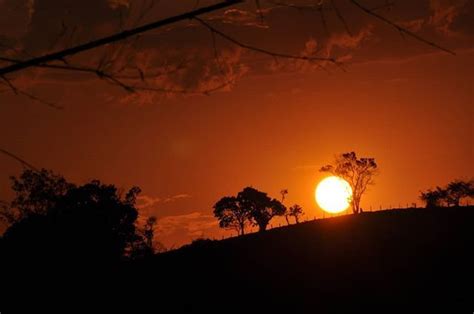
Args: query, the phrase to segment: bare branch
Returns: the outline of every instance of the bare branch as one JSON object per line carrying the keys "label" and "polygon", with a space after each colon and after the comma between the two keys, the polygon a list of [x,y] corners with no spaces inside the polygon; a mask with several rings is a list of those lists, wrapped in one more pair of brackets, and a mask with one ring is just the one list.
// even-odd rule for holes
{"label": "bare branch", "polygon": [[[82,72],[90,73],[95,75],[101,79],[111,82],[115,85],[119,86],[128,92],[135,92],[132,88],[126,84],[122,82],[111,74],[109,74],[104,71],[98,69],[68,65],[44,64],[38,65],[34,67],[55,69]],[[14,63],[21,61],[15,59],[0,57],[0,60]],[[40,100],[36,97],[28,94],[28,97],[35,97],[35,100]],[[19,90],[15,88],[15,92],[21,94],[23,93],[17,91]],[[2,78],[8,82],[8,81],[3,75]],[[51,102],[46,104],[51,105]],[[58,107],[56,104],[54,107]]]}
{"label": "bare branch", "polygon": [[16,87],[11,81],[3,76],[0,77],[0,78],[4,80],[4,82],[0,82],[1,83],[5,85],[10,89],[6,90],[1,90],[2,93],[7,91],[11,91],[17,95],[21,95],[50,107],[58,110],[63,109],[62,107],[58,105],[40,98]]}
{"label": "bare branch", "polygon": [[198,17],[194,17],[194,19],[201,23],[201,24],[221,37],[238,46],[245,49],[250,50],[264,54],[274,57],[289,59],[303,60],[310,61],[325,61],[330,62],[336,64],[336,60],[332,58],[321,57],[301,56],[287,54],[276,52],[249,45],[241,42],[228,35],[217,29]]}
{"label": "bare branch", "polygon": [[22,165],[35,171],[38,171],[38,169],[23,159],[12,153],[4,149],[0,148],[0,153],[1,153],[21,163]]}
{"label": "bare branch", "polygon": [[108,44],[126,39],[139,34],[145,32],[167,25],[175,23],[184,20],[193,18],[199,15],[211,12],[241,3],[244,1],[242,0],[227,0],[222,2],[195,10],[179,15],[171,17],[128,30],[105,37],[63,50],[45,55],[8,66],[0,69],[0,76],[25,69],[37,65],[46,63],[55,60],[60,60],[66,57],[99,47]]}
{"label": "bare branch", "polygon": [[273,1],[269,0],[268,2],[276,6],[281,7],[291,8],[300,11],[314,11],[325,10],[329,10],[329,8],[323,8],[318,4],[303,5],[299,5],[287,3],[280,1]]}
{"label": "bare branch", "polygon": [[338,8],[335,4],[333,0],[330,1],[332,7],[335,12],[336,15],[340,21],[343,25],[345,29],[349,36],[353,36],[345,19]]}
{"label": "bare branch", "polygon": [[377,13],[370,9],[362,5],[356,0],[350,0],[353,4],[363,11],[372,16],[376,18],[393,27],[401,33],[409,36],[419,41],[435,48],[443,51],[456,56],[456,53],[433,42],[429,41],[407,29],[393,22]]}

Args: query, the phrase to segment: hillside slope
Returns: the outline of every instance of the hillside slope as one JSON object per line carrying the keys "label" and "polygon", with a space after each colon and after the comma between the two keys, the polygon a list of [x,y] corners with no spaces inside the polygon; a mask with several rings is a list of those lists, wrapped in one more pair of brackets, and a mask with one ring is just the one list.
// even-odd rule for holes
{"label": "hillside slope", "polygon": [[150,293],[165,302],[173,300],[174,304],[185,309],[207,309],[211,307],[232,309],[259,306],[269,309],[287,307],[291,308],[329,310],[341,309],[349,306],[353,309],[379,305],[390,306],[409,304],[418,304],[433,307],[439,305],[456,306],[473,306],[474,265],[472,256],[474,245],[474,207],[459,208],[395,210],[361,214],[314,221],[221,241],[204,242],[160,255],[146,261],[129,265],[127,272],[136,288],[145,277],[147,282],[155,283],[158,290],[143,289],[142,293]]}

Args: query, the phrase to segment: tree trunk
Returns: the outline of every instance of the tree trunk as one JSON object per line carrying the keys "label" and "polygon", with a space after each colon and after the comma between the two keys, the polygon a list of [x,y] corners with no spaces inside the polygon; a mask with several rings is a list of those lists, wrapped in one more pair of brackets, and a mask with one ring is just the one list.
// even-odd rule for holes
{"label": "tree trunk", "polygon": [[295,216],[296,225],[297,223],[298,225],[299,221],[298,216]]}
{"label": "tree trunk", "polygon": [[290,225],[289,218],[288,220],[288,215],[285,215],[285,220],[286,218],[287,225]]}
{"label": "tree trunk", "polygon": [[240,225],[240,235],[244,235],[245,233],[245,226],[242,222]]}
{"label": "tree trunk", "polygon": [[359,214],[360,212],[360,199],[358,198],[353,198],[352,204],[353,208],[353,213],[355,214]]}
{"label": "tree trunk", "polygon": [[266,230],[268,223],[262,223],[260,224],[259,225],[259,232],[263,232],[266,231]]}

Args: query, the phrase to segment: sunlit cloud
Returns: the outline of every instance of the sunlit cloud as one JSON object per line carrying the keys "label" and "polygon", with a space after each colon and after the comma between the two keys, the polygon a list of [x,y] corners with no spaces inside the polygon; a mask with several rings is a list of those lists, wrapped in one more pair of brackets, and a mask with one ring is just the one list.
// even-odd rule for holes
{"label": "sunlit cloud", "polygon": [[168,203],[184,199],[191,198],[191,195],[182,193],[183,194],[178,194],[167,197],[162,198],[158,197],[153,197],[146,195],[141,195],[137,197],[138,205],[137,203],[137,208],[140,209],[145,209],[156,205],[162,203]]}
{"label": "sunlit cloud", "polygon": [[213,231],[218,227],[218,223],[216,219],[213,215],[205,214],[196,211],[188,214],[169,216],[159,219],[157,230],[159,237],[165,238],[173,234],[178,233],[185,237],[200,237]]}
{"label": "sunlit cloud", "polygon": [[458,34],[452,29],[452,25],[456,17],[461,13],[468,2],[468,0],[459,0],[455,1],[449,0],[430,0],[430,7],[432,14],[429,20],[429,24],[435,27],[436,30],[441,33],[448,36],[453,36]]}

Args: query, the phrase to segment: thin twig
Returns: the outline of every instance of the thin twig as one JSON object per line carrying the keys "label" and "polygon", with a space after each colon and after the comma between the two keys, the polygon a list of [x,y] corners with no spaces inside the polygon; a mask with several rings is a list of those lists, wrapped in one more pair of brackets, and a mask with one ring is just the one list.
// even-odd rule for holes
{"label": "thin twig", "polygon": [[401,33],[405,34],[419,41],[435,48],[443,51],[456,56],[456,53],[433,42],[429,41],[418,35],[399,25],[395,23],[373,11],[362,5],[356,0],[350,0],[353,4],[368,14],[376,18],[393,27]]}
{"label": "thin twig", "polygon": [[250,50],[264,54],[274,57],[290,59],[302,60],[311,61],[325,61],[330,62],[336,64],[336,60],[332,58],[321,57],[301,56],[287,54],[276,52],[249,45],[241,42],[220,31],[203,20],[197,17],[193,18],[207,28],[223,38],[244,49]]}
{"label": "thin twig", "polygon": [[18,156],[4,149],[0,148],[0,153],[1,153],[19,162],[23,165],[35,171],[38,171],[38,169],[30,163],[26,161]]}
{"label": "thin twig", "polygon": [[123,40],[139,34],[145,32],[167,25],[188,19],[191,19],[199,15],[211,12],[244,2],[241,0],[227,0],[222,2],[195,10],[186,13],[171,17],[128,30],[114,34],[110,36],[91,41],[80,45],[52,53],[48,54],[19,63],[0,68],[0,75],[4,75],[10,73],[22,70],[39,64],[43,64],[55,60],[59,60],[63,58],[115,42]]}
{"label": "thin twig", "polygon": [[[3,84],[9,88],[9,91],[11,91],[17,95],[21,95],[38,102],[48,106],[55,109],[60,110],[64,108],[54,103],[53,103],[40,98],[27,92],[22,90],[15,86],[14,85],[11,81],[6,78],[2,76],[1,78],[5,81],[4,82],[0,81]],[[2,93],[7,90],[1,90]]]}
{"label": "thin twig", "polygon": [[330,1],[332,7],[335,12],[336,15],[340,21],[343,25],[348,35],[352,37],[353,36],[347,23],[344,17],[341,13],[337,6],[335,4],[333,0]]}

